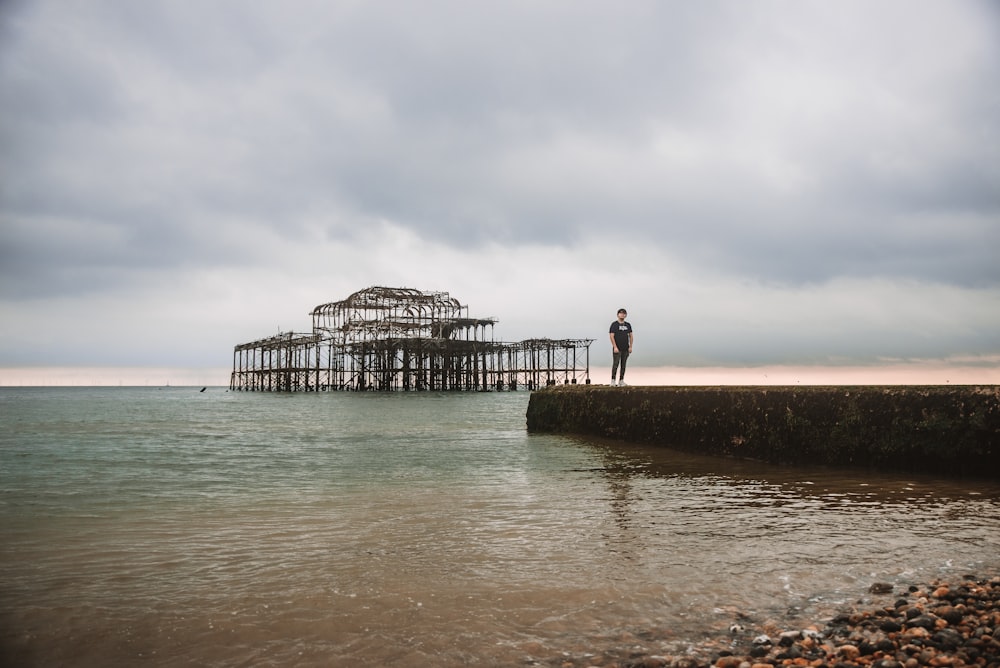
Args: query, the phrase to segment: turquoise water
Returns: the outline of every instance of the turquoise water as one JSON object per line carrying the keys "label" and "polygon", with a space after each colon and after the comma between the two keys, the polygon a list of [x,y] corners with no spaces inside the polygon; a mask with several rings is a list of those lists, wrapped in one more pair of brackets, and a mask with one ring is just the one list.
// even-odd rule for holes
{"label": "turquoise water", "polygon": [[725,631],[731,623],[792,625],[821,618],[863,597],[874,580],[904,585],[941,576],[1000,572],[1000,486],[993,483],[764,466],[615,443],[525,432],[528,393],[382,394],[270,394],[194,388],[0,388],[0,664],[29,665],[517,665],[636,650],[671,654]]}

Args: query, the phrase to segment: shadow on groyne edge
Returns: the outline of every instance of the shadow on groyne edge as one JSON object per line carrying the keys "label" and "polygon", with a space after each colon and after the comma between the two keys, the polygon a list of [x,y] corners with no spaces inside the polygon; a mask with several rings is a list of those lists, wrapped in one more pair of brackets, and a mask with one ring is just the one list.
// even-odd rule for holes
{"label": "shadow on groyne edge", "polygon": [[687,452],[754,459],[779,464],[808,464],[1000,479],[1000,386],[729,386],[713,387],[561,385],[532,392],[526,414],[528,431],[583,434],[664,446]]}

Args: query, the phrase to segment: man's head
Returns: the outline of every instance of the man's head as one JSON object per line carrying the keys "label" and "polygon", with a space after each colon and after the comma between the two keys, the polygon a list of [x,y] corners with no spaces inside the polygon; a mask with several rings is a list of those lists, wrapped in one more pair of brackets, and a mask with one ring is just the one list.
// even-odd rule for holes
{"label": "man's head", "polygon": [[627,313],[626,309],[622,308],[618,310],[617,315],[618,319],[623,319],[627,317]]}

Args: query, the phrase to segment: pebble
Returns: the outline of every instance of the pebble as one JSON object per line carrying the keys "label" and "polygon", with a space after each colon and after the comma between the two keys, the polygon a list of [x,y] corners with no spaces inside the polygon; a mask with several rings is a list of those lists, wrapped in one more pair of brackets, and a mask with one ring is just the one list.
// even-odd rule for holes
{"label": "pebble", "polygon": [[[566,663],[564,656],[561,665],[599,665],[603,668],[635,668],[649,666],[674,668],[1000,668],[1000,577],[984,579],[969,575],[956,582],[934,582],[925,586],[911,586],[889,606],[846,610],[836,616],[824,627],[814,626],[799,630],[757,629],[743,622],[738,630],[742,638],[728,638],[725,651],[714,650],[721,643],[709,644],[700,652],[695,648],[684,656],[632,655],[627,659],[605,655],[597,662],[592,653],[587,664]],[[877,582],[879,593],[891,593],[893,589]]]}

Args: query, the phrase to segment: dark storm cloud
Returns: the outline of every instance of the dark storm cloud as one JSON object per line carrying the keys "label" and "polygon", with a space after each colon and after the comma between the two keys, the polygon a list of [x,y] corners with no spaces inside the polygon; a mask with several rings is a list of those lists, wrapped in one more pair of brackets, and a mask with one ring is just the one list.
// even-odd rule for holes
{"label": "dark storm cloud", "polygon": [[[948,286],[971,297],[964,314],[1000,287],[1000,101],[991,84],[1000,78],[1000,14],[989,2],[630,2],[612,7],[604,2],[140,2],[108,0],[93,3],[21,2],[0,7],[0,294],[7,303],[108,295],[119,286],[160,285],[171,272],[226,272],[249,279],[273,271],[295,281],[319,272],[387,266],[375,257],[383,245],[401,244],[400,268],[410,262],[424,275],[440,261],[405,258],[405,244],[423,243],[453,264],[487,265],[487,255],[558,256],[565,267],[626,261],[643,250],[643,285],[667,284],[663,266],[724,291],[736,281],[788,290],[869,280]],[[967,340],[988,338],[989,323]]]}
{"label": "dark storm cloud", "polygon": [[[326,209],[336,234],[338,215],[391,219],[431,237],[469,246],[491,239],[567,244],[618,225],[640,239],[729,259],[722,265],[779,281],[821,280],[844,273],[893,271],[919,276],[936,247],[957,258],[936,270],[934,278],[966,285],[998,280],[986,252],[948,252],[964,238],[947,216],[980,228],[985,242],[998,241],[997,100],[981,83],[998,78],[996,30],[971,25],[983,8],[962,4],[955,27],[965,34],[937,33],[923,24],[936,18],[894,3],[870,13],[847,6],[871,24],[862,29],[830,18],[822,5],[805,4],[774,21],[777,5],[632,3],[610,12],[602,3],[484,5],[460,3],[304,5],[291,9],[211,3],[197,12],[176,3],[110,3],[82,9],[24,6],[6,17],[14,41],[4,49],[5,147],[5,213],[16,217],[84,217],[129,227],[135,246],[155,245],[166,262],[182,260],[181,244],[161,243],[165,226],[197,247],[204,243],[206,217],[246,217],[293,233],[302,215]],[[929,244],[911,243],[892,220],[905,215],[942,218]],[[934,39],[975,41],[958,54],[928,56]]]}

